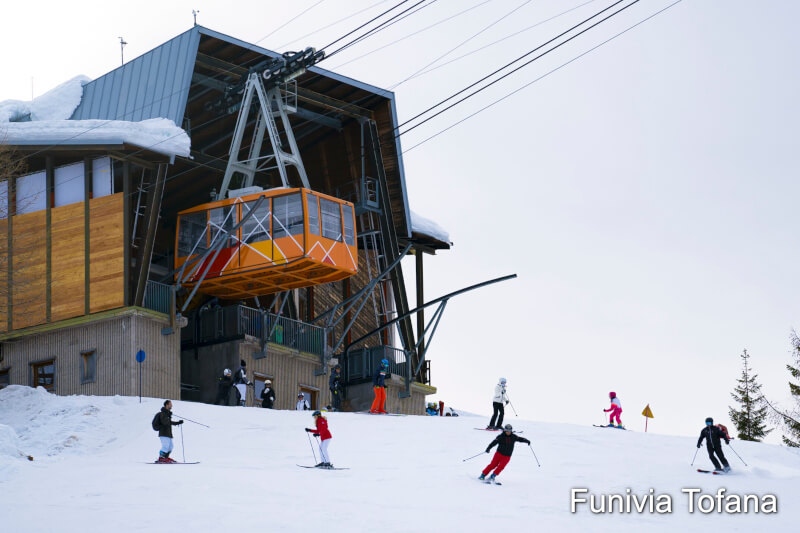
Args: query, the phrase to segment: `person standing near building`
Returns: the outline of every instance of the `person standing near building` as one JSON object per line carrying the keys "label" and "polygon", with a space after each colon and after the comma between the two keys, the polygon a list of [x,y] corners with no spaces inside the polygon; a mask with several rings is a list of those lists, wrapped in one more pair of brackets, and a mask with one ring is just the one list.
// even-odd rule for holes
{"label": "person standing near building", "polygon": [[173,422],[171,419],[172,413],[171,414],[172,402],[169,400],[165,400],[158,417],[159,423],[159,438],[161,442],[161,448],[158,459],[155,463],[173,463],[177,462],[169,457],[173,447],[173,442],[172,425],[183,425],[183,420]]}
{"label": "person standing near building", "polygon": [[230,393],[233,385],[233,381],[231,373],[231,370],[226,368],[223,372],[223,374],[218,380],[218,387],[217,396],[213,405],[229,405]]}
{"label": "person standing near building", "polygon": [[504,415],[504,405],[509,403],[506,393],[506,378],[501,377],[495,388],[493,399],[493,414],[489,424],[485,429],[492,430],[500,430],[502,427]]}
{"label": "person standing near building", "polygon": [[275,396],[275,392],[271,384],[271,380],[267,379],[264,382],[264,387],[261,392],[260,396],[262,400],[262,408],[272,409],[274,404]]}
{"label": "person standing near building", "polygon": [[[714,425],[713,418],[710,417],[705,420],[705,426],[701,431],[697,444],[697,448],[699,449],[704,438],[706,440],[707,451],[710,459],[714,465],[715,471],[720,472],[720,471],[729,472],[731,468],[722,451],[720,439],[724,439],[727,445],[731,441],[719,427]],[[719,462],[715,456],[715,453],[719,458]],[[721,460],[722,466],[720,465]]]}
{"label": "person standing near building", "polygon": [[301,411],[310,410],[310,406],[308,402],[305,398],[305,395],[300,391],[297,396],[296,410]]}
{"label": "person standing near building", "polygon": [[319,444],[320,456],[321,462],[314,466],[329,469],[334,468],[330,461],[330,457],[328,453],[328,447],[332,438],[332,436],[328,428],[327,420],[320,411],[315,411],[311,414],[315,422],[315,428],[306,428],[305,431],[310,432],[316,437],[320,438]]}
{"label": "person standing near building", "polygon": [[246,362],[242,359],[240,362],[240,366],[234,375],[233,381],[239,396],[239,406],[245,406],[246,402],[246,388],[250,383],[246,376]]}
{"label": "person standing near building", "polygon": [[341,368],[338,364],[334,367],[329,380],[329,387],[331,394],[332,403],[334,411],[339,411],[341,406],[342,389],[341,376]]}
{"label": "person standing near building", "polygon": [[522,442],[530,445],[530,441],[513,433],[513,428],[510,424],[506,424],[502,433],[497,436],[489,445],[486,450],[487,455],[496,444],[498,448],[489,465],[484,469],[479,477],[480,480],[485,480],[487,475],[494,469],[489,479],[490,482],[495,482],[497,477],[504,469],[510,460],[514,447],[515,442]]}
{"label": "person standing near building", "polygon": [[614,427],[614,421],[616,418],[616,428],[623,428],[620,417],[622,410],[621,403],[615,392],[609,392],[609,396],[611,404],[609,409],[604,409],[604,412],[610,412],[610,415],[608,427]]}
{"label": "person standing near building", "polygon": [[370,410],[370,413],[377,414],[386,414],[385,406],[386,400],[386,390],[388,387],[385,382],[386,378],[390,377],[389,366],[389,361],[386,359],[382,359],[380,366],[373,375],[373,385],[375,397]]}

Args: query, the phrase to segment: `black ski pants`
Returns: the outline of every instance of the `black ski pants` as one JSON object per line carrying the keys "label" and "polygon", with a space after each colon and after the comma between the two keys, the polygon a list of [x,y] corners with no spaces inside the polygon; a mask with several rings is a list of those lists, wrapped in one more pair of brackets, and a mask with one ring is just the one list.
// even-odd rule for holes
{"label": "black ski pants", "polygon": [[490,422],[489,426],[502,427],[504,415],[504,406],[502,402],[493,402],[493,415]]}
{"label": "black ski pants", "polygon": [[217,396],[215,400],[214,405],[219,405],[230,406],[230,393],[231,389],[229,388],[227,389],[218,389]]}
{"label": "black ski pants", "polygon": [[331,389],[332,407],[337,411],[339,411],[341,407],[341,391],[339,390]]}
{"label": "black ski pants", "polygon": [[721,443],[717,443],[714,445],[707,445],[707,449],[710,459],[714,465],[716,469],[721,469],[720,463],[717,459],[714,454],[716,454],[723,465],[727,467],[729,464],[724,455],[722,450]]}

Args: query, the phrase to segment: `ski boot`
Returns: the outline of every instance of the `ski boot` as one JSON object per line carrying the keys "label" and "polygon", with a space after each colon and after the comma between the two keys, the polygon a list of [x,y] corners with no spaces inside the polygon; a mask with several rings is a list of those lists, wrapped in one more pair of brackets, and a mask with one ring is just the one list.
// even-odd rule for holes
{"label": "ski boot", "polygon": [[482,481],[486,480],[485,479],[485,474],[481,473],[481,474],[478,479]]}
{"label": "ski boot", "polygon": [[727,473],[731,471],[731,469],[729,465],[725,465],[723,468],[723,470],[726,474]]}
{"label": "ski boot", "polygon": [[316,463],[315,468],[324,468],[324,467],[326,463],[322,462],[321,462],[317,464]]}
{"label": "ski boot", "polygon": [[616,428],[620,429],[624,429],[624,428],[621,424],[617,424],[616,427]]}
{"label": "ski boot", "polygon": [[325,463],[323,463],[323,468],[328,469],[333,469],[333,465],[331,463],[327,462]]}
{"label": "ski boot", "polygon": [[489,478],[489,481],[493,483],[496,482],[496,474],[494,473],[492,473]]}
{"label": "ski boot", "polygon": [[725,471],[721,468],[715,468],[714,471],[716,473],[722,473]]}
{"label": "ski boot", "polygon": [[175,460],[170,458],[169,456],[171,452],[167,452],[165,455],[164,460],[163,462],[168,463],[173,463],[177,462]]}
{"label": "ski boot", "polygon": [[612,428],[616,426],[612,423],[610,423],[606,426],[609,427],[611,427]]}

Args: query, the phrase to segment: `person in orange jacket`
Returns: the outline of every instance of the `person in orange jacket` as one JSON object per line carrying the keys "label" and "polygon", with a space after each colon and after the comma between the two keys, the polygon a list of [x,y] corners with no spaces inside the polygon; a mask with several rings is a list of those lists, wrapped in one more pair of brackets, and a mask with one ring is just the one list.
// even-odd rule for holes
{"label": "person in orange jacket", "polygon": [[314,466],[318,468],[332,469],[333,465],[331,464],[328,449],[332,436],[328,428],[327,420],[320,411],[314,411],[312,415],[315,421],[315,428],[306,428],[305,431],[310,432],[316,437],[320,437],[319,445],[321,462]]}
{"label": "person in orange jacket", "polygon": [[386,398],[386,390],[388,387],[385,382],[386,378],[390,377],[389,366],[389,362],[387,359],[383,359],[380,366],[376,371],[373,377],[373,385],[375,397],[370,410],[370,413],[377,414],[386,414],[385,406]]}

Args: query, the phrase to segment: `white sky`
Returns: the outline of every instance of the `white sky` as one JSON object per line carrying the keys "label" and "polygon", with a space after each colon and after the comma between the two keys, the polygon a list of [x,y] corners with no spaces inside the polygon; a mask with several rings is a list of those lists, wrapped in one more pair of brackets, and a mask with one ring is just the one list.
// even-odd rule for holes
{"label": "white sky", "polygon": [[[800,3],[785,1],[687,0],[446,133],[404,154],[409,203],[417,213],[435,220],[451,233],[454,249],[426,259],[426,297],[430,299],[473,283],[515,272],[520,278],[457,298],[449,304],[431,349],[433,383],[446,403],[479,413],[490,412],[492,389],[498,377],[507,376],[512,404],[527,419],[600,424],[609,389],[620,394],[627,426],[642,430],[641,411],[649,401],[656,417],[649,426],[659,433],[696,434],[707,415],[728,423],[729,395],[742,368],[738,356],[747,347],[767,396],[788,404],[789,332],[800,324],[796,280],[798,211],[796,170],[799,79],[794,70],[800,40],[794,24]],[[315,1],[143,1],[133,5],[104,2],[5,2],[0,10],[5,25],[0,42],[3,51],[0,99],[28,99],[43,92],[80,73],[95,78],[120,65],[118,35],[126,39],[125,58],[134,58],[187,29],[197,8],[199,24],[278,51],[324,45],[391,5],[392,1],[285,47],[281,45],[375,2],[328,0],[259,42]],[[516,12],[439,61],[437,65],[551,17],[587,0],[492,0],[463,15],[347,65],[339,65],[485,0],[442,0],[321,65],[380,87],[391,87],[520,5]],[[401,122],[613,2],[597,0],[580,9],[395,88]],[[636,6],[402,138],[406,150],[475,110],[516,89],[671,3],[667,0],[642,0]],[[404,267],[413,302],[413,260]]]}

